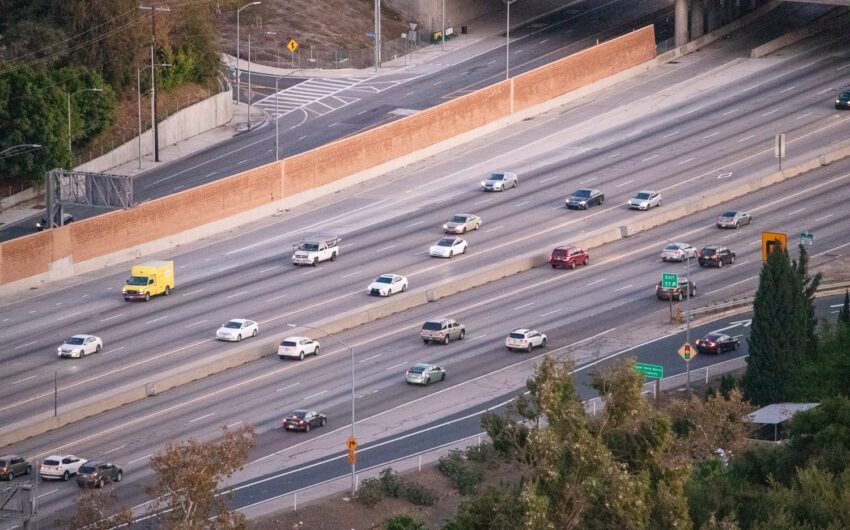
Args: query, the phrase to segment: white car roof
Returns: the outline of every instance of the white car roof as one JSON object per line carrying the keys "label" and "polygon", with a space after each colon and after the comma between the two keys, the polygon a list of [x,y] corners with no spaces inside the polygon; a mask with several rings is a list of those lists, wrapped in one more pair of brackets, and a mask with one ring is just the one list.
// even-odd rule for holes
{"label": "white car roof", "polygon": [[65,458],[71,457],[76,458],[80,458],[75,455],[71,454],[54,454],[56,455],[51,455],[42,460],[42,462],[45,460],[53,459],[60,460],[60,461]]}
{"label": "white car roof", "polygon": [[299,342],[302,340],[306,339],[311,340],[307,337],[299,336],[291,336],[283,339],[285,341],[290,341]]}
{"label": "white car roof", "polygon": [[234,319],[230,319],[226,322],[235,322],[242,323],[249,322],[249,320],[248,319],[240,318],[232,318]]}
{"label": "white car roof", "polygon": [[520,328],[512,331],[511,333],[517,333],[526,334],[532,330],[525,328]]}
{"label": "white car roof", "polygon": [[97,337],[93,335],[82,334],[78,334],[71,337],[72,338],[76,338],[87,339],[91,337],[96,338],[98,338]]}

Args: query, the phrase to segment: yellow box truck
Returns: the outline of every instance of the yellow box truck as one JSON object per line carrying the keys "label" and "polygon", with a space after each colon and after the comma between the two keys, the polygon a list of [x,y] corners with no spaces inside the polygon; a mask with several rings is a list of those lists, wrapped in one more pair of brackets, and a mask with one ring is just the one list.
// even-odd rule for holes
{"label": "yellow box truck", "polygon": [[130,277],[122,289],[122,293],[125,300],[136,300],[141,299],[148,301],[151,296],[162,294],[169,295],[174,286],[174,268],[173,261],[149,261],[132,267]]}

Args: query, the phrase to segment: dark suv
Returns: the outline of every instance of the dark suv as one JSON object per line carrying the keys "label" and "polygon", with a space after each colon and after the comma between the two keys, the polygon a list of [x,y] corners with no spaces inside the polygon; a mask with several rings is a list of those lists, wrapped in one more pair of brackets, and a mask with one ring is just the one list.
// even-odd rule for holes
{"label": "dark suv", "polygon": [[656,286],[656,295],[658,299],[663,299],[665,300],[672,299],[680,301],[684,299],[685,296],[695,297],[697,293],[697,287],[694,283],[682,278],[678,279],[678,285],[676,288],[668,289],[662,288],[660,281]]}
{"label": "dark suv", "polygon": [[715,266],[720,268],[725,264],[733,264],[735,260],[735,253],[726,247],[714,245],[705,247],[699,252],[698,257],[699,265],[704,267]]}
{"label": "dark suv", "polygon": [[119,467],[113,464],[103,461],[95,460],[90,460],[80,467],[77,476],[77,482],[80,487],[93,487],[102,488],[106,483],[119,482],[123,479],[123,470]]}
{"label": "dark suv", "polygon": [[18,455],[7,455],[3,456],[0,456],[0,479],[11,480],[20,475],[28,475],[31,473],[32,465],[25,459]]}

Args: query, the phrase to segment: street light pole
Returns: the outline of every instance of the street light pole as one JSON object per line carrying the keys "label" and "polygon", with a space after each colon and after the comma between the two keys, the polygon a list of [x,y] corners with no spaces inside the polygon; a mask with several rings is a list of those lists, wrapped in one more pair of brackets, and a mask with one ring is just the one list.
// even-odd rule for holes
{"label": "street light pole", "polygon": [[375,72],[379,70],[381,63],[381,29],[380,0],[375,0],[375,18],[374,22],[375,28],[374,32],[375,36],[374,40],[375,44],[375,52],[374,56],[375,64]]}
{"label": "street light pole", "polygon": [[240,14],[242,10],[248,7],[261,4],[261,1],[255,1],[247,4],[238,9],[237,10],[237,42],[236,65],[237,92],[236,97],[236,103],[238,106],[240,99],[241,88],[239,63],[240,59]]}
{"label": "street light pole", "polygon": [[278,83],[280,78],[276,76],[275,81],[275,161],[280,161],[279,152],[279,118],[280,118],[278,105],[279,101],[279,97],[278,92],[279,92]]}
{"label": "street light pole", "polygon": [[441,51],[445,52],[445,30],[446,26],[445,19],[445,0],[442,0],[442,8],[441,31]]}
{"label": "street light pole", "polygon": [[[686,343],[690,346],[690,320],[689,303],[691,291],[691,286],[689,274],[690,274],[690,254],[686,254],[686,277],[687,283],[685,316],[686,320]],[[686,382],[688,396],[691,396],[690,375],[690,359],[686,360],[687,384]]]}
{"label": "street light pole", "polygon": [[[68,130],[68,141],[69,153],[73,155],[72,146],[72,138],[71,115],[71,97],[80,93],[89,91],[94,92],[103,92],[103,89],[99,88],[85,88],[73,93],[67,93],[67,108]],[[73,166],[73,160],[72,163]]]}
{"label": "street light pole", "polygon": [[507,7],[506,28],[506,80],[510,78],[509,72],[510,68],[510,53],[509,49],[510,39],[510,5],[518,0],[503,0]]}
{"label": "street light pole", "polygon": [[[287,326],[292,327],[302,327],[319,331],[345,347],[350,352],[351,370],[351,440],[355,439],[355,376],[354,372],[355,366],[355,360],[354,351],[351,346],[334,335],[321,328],[305,325],[296,326],[296,324],[288,323]],[[351,497],[353,498],[356,494],[356,463],[351,463]]]}

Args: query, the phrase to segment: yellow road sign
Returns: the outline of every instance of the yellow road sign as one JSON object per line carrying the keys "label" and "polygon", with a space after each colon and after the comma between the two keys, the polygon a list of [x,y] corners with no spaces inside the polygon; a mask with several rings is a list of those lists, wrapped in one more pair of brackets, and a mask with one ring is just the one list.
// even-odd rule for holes
{"label": "yellow road sign", "polygon": [[355,451],[357,447],[357,443],[355,438],[353,436],[349,436],[346,443],[349,451]]}
{"label": "yellow road sign", "polygon": [[697,353],[695,349],[689,344],[685,343],[678,349],[677,353],[687,362],[691,361],[696,357]]}
{"label": "yellow road sign", "polygon": [[293,39],[290,39],[287,45],[287,48],[292,52],[296,51],[298,47],[298,43]]}
{"label": "yellow road sign", "polygon": [[783,233],[766,232],[762,232],[762,259],[764,263],[767,259],[768,255],[772,250],[775,245],[779,245],[781,249],[787,249],[787,234]]}

